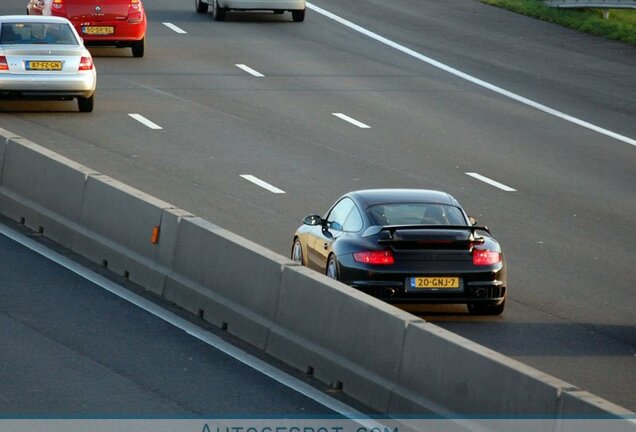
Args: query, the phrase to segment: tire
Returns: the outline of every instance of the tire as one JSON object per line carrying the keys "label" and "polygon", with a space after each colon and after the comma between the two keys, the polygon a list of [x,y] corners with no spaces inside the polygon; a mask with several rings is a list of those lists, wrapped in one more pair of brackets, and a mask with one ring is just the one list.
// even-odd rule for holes
{"label": "tire", "polygon": [[305,18],[305,9],[301,9],[303,10],[293,10],[292,13],[292,18],[294,22],[303,22]]}
{"label": "tire", "polygon": [[210,4],[204,3],[200,0],[195,0],[195,8],[196,12],[200,14],[204,14],[208,12],[209,5]]}
{"label": "tire", "polygon": [[212,9],[213,19],[216,21],[224,21],[225,19],[226,13],[226,9],[219,6],[218,4],[218,0],[214,0],[213,5],[213,11]]}
{"label": "tire", "polygon": [[334,255],[333,254],[329,256],[326,269],[326,275],[331,278],[337,280],[339,280],[338,264],[336,259]]}
{"label": "tire", "polygon": [[299,239],[295,237],[294,242],[294,243],[292,247],[291,258],[293,262],[303,265],[305,265],[304,260],[301,243]]}
{"label": "tire", "polygon": [[94,106],[94,95],[91,96],[86,98],[87,97],[78,97],[77,100],[78,104],[78,108],[80,112],[93,112]]}
{"label": "tire", "polygon": [[140,58],[144,56],[145,50],[145,36],[144,38],[138,41],[134,41],[132,44],[132,53],[133,57]]}
{"label": "tire", "polygon": [[494,306],[477,303],[471,303],[467,304],[468,312],[472,315],[489,315],[493,316],[502,314],[505,308],[505,299],[501,304]]}

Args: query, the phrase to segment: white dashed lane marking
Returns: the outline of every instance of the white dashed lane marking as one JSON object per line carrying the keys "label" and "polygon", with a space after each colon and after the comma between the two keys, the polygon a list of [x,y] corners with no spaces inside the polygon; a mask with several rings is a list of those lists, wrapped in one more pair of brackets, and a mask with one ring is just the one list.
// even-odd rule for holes
{"label": "white dashed lane marking", "polygon": [[186,34],[187,32],[175,25],[171,23],[165,22],[162,24],[169,28],[175,32],[179,34]]}
{"label": "white dashed lane marking", "polygon": [[253,76],[258,77],[264,77],[265,75],[251,68],[244,64],[236,64],[235,66],[239,68]]}
{"label": "white dashed lane marking", "polygon": [[507,192],[514,192],[517,190],[515,189],[484,176],[477,173],[471,172],[467,172],[466,175],[470,176],[476,179]]}
{"label": "white dashed lane marking", "polygon": [[241,177],[259,186],[260,187],[265,189],[273,193],[278,194],[283,194],[286,192],[252,175],[243,174],[245,175],[241,175]]}
{"label": "white dashed lane marking", "polygon": [[332,113],[332,115],[341,119],[360,128],[368,129],[372,127],[368,125],[357,120],[342,113]]}
{"label": "white dashed lane marking", "polygon": [[141,123],[151,129],[159,130],[164,128],[149,120],[143,116],[139,114],[128,114],[130,117]]}

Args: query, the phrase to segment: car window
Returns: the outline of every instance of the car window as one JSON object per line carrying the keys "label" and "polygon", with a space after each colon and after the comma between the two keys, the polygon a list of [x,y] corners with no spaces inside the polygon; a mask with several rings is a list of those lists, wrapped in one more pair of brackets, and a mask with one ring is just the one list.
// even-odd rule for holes
{"label": "car window", "polygon": [[35,23],[27,22],[21,23],[3,23],[0,32],[0,44],[41,44],[64,45],[77,45],[78,42],[69,25],[65,23]]}
{"label": "car window", "polygon": [[368,213],[373,222],[378,225],[409,225],[428,224],[451,225],[468,225],[460,209],[456,207],[448,205],[431,203],[393,203],[387,204],[374,205],[368,208]]}
{"label": "car window", "polygon": [[343,225],[343,231],[352,232],[356,232],[360,231],[363,227],[363,222],[362,217],[359,211],[355,205],[354,205],[351,210]]}
{"label": "car window", "polygon": [[348,198],[344,198],[336,204],[333,208],[329,213],[327,217],[330,227],[336,230],[342,230],[344,226],[346,219],[354,205],[353,201]]}

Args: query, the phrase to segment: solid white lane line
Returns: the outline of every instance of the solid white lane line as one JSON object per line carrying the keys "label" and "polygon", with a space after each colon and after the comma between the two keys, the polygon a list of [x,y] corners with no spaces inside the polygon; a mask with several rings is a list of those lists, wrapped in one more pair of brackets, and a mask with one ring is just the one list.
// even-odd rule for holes
{"label": "solid white lane line", "polygon": [[473,172],[467,172],[465,174],[474,178],[481,181],[491,185],[507,192],[514,192],[517,190],[515,189],[503,184],[489,178]]}
{"label": "solid white lane line", "polygon": [[141,123],[151,129],[159,130],[163,128],[162,127],[151,121],[139,114],[128,114],[130,117]]}
{"label": "solid white lane line", "polygon": [[256,77],[263,77],[266,76],[257,71],[251,68],[244,64],[235,64],[235,66]]}
{"label": "solid white lane line", "polygon": [[[100,275],[83,267],[77,263],[49,249],[21,234],[0,224],[0,234],[5,236],[63,267],[162,320],[172,325],[240,362],[287,387],[346,417],[354,420],[363,419],[365,415],[351,407],[323,393],[311,386],[230,344],[219,337],[168,311],[163,309],[156,304],[135,294]],[[361,424],[366,423],[368,427],[379,426],[372,420],[357,420]]]}
{"label": "solid white lane line", "polygon": [[333,113],[331,114],[335,116],[358,127],[361,128],[370,128],[372,127],[352,118],[342,113]]}
{"label": "solid white lane line", "polygon": [[162,24],[179,34],[186,34],[187,32],[175,25],[171,23],[165,22]]}
{"label": "solid white lane line", "polygon": [[310,9],[347,27],[379,42],[417,59],[465,80],[548,114],[549,114],[575,124],[631,145],[636,146],[636,140],[619,134],[574,117],[494,85],[449,66],[401,45],[349,21],[308,2],[306,6]]}
{"label": "solid white lane line", "polygon": [[241,177],[273,193],[278,194],[283,194],[286,192],[252,175],[243,174],[245,175],[241,175]]}

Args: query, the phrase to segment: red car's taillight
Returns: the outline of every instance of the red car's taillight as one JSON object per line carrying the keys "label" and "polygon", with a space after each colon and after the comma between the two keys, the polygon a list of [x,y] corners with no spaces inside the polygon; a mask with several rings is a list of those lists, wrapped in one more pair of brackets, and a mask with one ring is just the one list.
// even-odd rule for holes
{"label": "red car's taillight", "polygon": [[128,19],[128,23],[140,23],[143,19],[143,12],[142,5],[140,0],[130,0],[129,6]]}
{"label": "red car's taillight", "polygon": [[0,56],[0,71],[8,71],[9,69],[7,61],[5,56]]}
{"label": "red car's taillight", "polygon": [[353,253],[354,260],[361,263],[377,265],[392,265],[395,261],[391,250],[384,250],[380,251],[371,251],[357,252]]}
{"label": "red car's taillight", "polygon": [[64,5],[64,0],[53,0],[52,4],[51,5],[52,9],[61,10]]}
{"label": "red car's taillight", "polygon": [[94,66],[93,65],[92,57],[82,57],[80,61],[79,67],[78,70],[81,71],[85,71],[92,70]]}
{"label": "red car's taillight", "polygon": [[487,265],[492,265],[497,263],[501,261],[501,253],[497,252],[485,250],[481,250],[475,249],[473,252],[473,264],[482,266]]}

